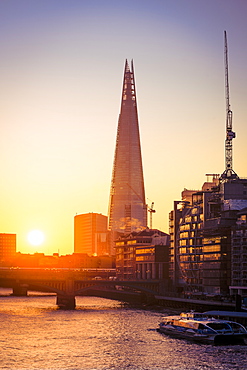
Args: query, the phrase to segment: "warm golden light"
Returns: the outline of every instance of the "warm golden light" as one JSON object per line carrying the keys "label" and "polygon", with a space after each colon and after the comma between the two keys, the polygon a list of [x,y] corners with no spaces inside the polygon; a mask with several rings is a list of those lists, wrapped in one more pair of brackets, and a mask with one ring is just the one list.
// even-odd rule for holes
{"label": "warm golden light", "polygon": [[29,232],[27,237],[30,244],[34,246],[36,246],[40,245],[44,242],[45,238],[44,233],[42,231],[38,230],[33,230]]}

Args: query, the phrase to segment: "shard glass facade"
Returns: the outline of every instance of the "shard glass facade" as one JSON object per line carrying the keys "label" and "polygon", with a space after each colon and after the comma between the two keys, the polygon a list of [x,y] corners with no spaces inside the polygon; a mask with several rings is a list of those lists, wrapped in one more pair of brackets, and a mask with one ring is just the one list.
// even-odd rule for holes
{"label": "shard glass facade", "polygon": [[147,226],[147,208],[145,200],[145,195],[143,173],[139,128],[137,108],[136,93],[134,76],[133,61],[131,63],[131,70],[126,59],[124,74],[122,95],[121,108],[118,124],[117,136],[113,169],[110,195],[109,212],[109,229],[113,231],[126,232],[139,231]]}

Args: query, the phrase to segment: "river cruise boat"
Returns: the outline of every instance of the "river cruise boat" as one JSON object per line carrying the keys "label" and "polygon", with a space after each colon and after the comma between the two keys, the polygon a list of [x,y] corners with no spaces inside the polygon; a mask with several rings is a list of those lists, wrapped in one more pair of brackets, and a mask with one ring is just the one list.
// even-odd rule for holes
{"label": "river cruise boat", "polygon": [[163,317],[158,329],[160,332],[176,338],[191,340],[197,342],[208,344],[247,344],[247,331],[245,327],[238,323],[233,321],[217,319],[213,318],[214,317],[209,318],[204,314],[192,312],[187,313],[182,313],[177,316],[171,316]]}

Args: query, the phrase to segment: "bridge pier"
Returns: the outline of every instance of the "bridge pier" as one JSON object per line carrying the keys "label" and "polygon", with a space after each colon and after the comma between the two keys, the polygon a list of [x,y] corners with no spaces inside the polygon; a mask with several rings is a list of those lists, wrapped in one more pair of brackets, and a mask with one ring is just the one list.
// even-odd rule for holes
{"label": "bridge pier", "polygon": [[27,290],[28,292],[27,285],[25,284],[18,284],[14,286],[13,287],[13,291],[12,295],[17,296],[27,296]]}
{"label": "bridge pier", "polygon": [[56,303],[59,308],[62,309],[71,310],[75,309],[76,305],[75,295],[59,295],[58,293]]}
{"label": "bridge pier", "polygon": [[142,299],[142,303],[149,305],[156,304],[157,302],[157,301],[154,295],[152,294],[146,293],[142,293],[141,295]]}
{"label": "bridge pier", "polygon": [[167,292],[168,288],[168,283],[165,281],[160,281],[159,284],[158,293],[159,295],[163,295],[165,296]]}

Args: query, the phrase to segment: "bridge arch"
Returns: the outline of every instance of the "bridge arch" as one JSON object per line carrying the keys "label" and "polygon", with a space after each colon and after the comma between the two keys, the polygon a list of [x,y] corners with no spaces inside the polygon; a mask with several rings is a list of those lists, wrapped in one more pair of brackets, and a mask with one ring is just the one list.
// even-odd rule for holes
{"label": "bridge arch", "polygon": [[57,288],[53,286],[46,285],[46,284],[41,283],[39,284],[27,284],[27,290],[36,291],[51,293],[55,293],[61,295],[66,295],[66,292],[63,290]]}

